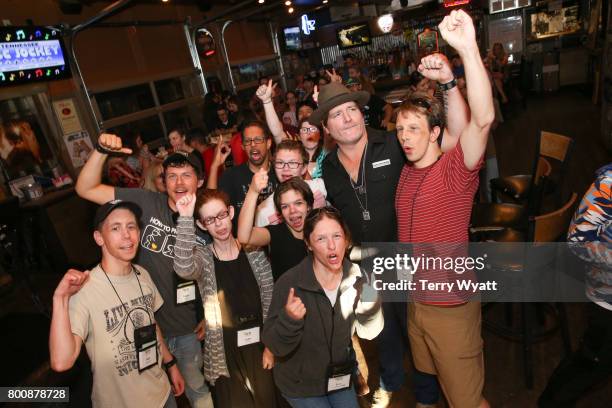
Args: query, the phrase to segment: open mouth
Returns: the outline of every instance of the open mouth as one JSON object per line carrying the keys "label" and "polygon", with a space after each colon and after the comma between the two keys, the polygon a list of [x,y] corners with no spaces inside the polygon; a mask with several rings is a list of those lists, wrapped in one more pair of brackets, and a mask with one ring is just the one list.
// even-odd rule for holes
{"label": "open mouth", "polygon": [[261,159],[262,158],[262,154],[257,150],[251,150],[250,153],[251,159],[256,160],[256,161]]}
{"label": "open mouth", "polygon": [[328,262],[332,265],[336,265],[340,263],[341,262],[341,258],[335,253],[332,253],[327,256]]}
{"label": "open mouth", "polygon": [[297,227],[301,227],[303,224],[303,216],[299,215],[301,216],[288,217],[290,218],[287,220],[290,225],[295,228]]}
{"label": "open mouth", "polygon": [[130,243],[130,244],[123,245],[119,247],[120,250],[127,251],[131,251],[135,249],[135,245],[134,243]]}

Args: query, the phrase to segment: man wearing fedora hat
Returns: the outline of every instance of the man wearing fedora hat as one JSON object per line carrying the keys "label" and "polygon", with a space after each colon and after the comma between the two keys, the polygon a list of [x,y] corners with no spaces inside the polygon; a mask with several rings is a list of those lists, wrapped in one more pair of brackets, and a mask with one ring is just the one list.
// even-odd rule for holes
{"label": "man wearing fedora hat", "polygon": [[[328,199],[342,214],[348,225],[356,245],[362,242],[397,242],[397,221],[394,203],[396,187],[406,159],[394,133],[366,127],[362,109],[370,101],[370,93],[363,91],[352,92],[340,83],[333,82],[322,87],[318,96],[319,106],[310,117],[309,123],[322,125],[337,144],[337,149],[329,154],[323,164],[323,177],[328,193]],[[403,356],[407,349],[406,306],[402,303],[385,302],[383,306],[385,326],[378,338],[381,376],[380,388],[374,395],[374,407],[386,407],[390,401],[392,392],[399,390],[404,382]],[[436,81],[444,92],[448,106],[448,124],[444,131],[442,151],[453,149],[469,117],[467,106],[456,85],[450,66],[438,53],[422,58],[419,69],[425,76]],[[415,372],[414,384],[417,402],[422,406],[431,406],[437,402],[439,391],[435,377],[427,374]]]}

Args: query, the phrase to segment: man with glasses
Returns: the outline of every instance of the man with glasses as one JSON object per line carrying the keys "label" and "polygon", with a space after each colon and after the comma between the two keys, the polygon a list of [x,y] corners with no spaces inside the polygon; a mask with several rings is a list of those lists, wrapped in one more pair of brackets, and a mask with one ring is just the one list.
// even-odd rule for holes
{"label": "man with glasses", "polygon": [[[278,182],[281,183],[295,177],[303,179],[306,174],[308,159],[308,154],[301,142],[290,140],[284,140],[276,146],[276,152],[272,162]],[[264,227],[268,225],[275,225],[282,222],[282,215],[278,213],[274,203],[274,193],[273,193],[258,205],[255,214],[255,226],[260,227]],[[322,177],[317,179],[305,180],[313,193],[314,201],[313,208],[318,208],[326,206],[326,199],[327,193]]]}
{"label": "man with glasses", "polygon": [[[264,124],[258,121],[251,121],[246,123],[242,135],[242,145],[244,150],[247,155],[247,162],[229,169],[224,172],[218,183],[218,188],[224,191],[229,195],[231,204],[235,209],[235,215],[233,221],[233,226],[236,231],[238,217],[253,177],[260,169],[265,169],[269,175],[268,187],[261,191],[258,201],[262,201],[272,193],[277,184],[276,177],[272,168],[269,164],[270,158],[270,150],[272,141]],[[209,180],[208,188],[216,188],[215,184]],[[213,166],[222,164],[224,160],[219,162],[216,157]]]}

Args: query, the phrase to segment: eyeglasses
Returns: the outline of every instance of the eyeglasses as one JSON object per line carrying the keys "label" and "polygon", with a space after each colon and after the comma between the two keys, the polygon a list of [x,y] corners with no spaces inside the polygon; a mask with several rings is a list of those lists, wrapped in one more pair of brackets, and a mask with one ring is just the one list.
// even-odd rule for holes
{"label": "eyeglasses", "polygon": [[313,126],[314,127],[306,127],[300,128],[300,133],[307,133],[305,134],[311,133],[315,133],[319,131],[319,129],[318,128]]}
{"label": "eyeglasses", "polygon": [[430,102],[423,98],[415,98],[413,99],[408,99],[408,101],[412,104],[423,108],[427,110],[431,110],[431,106]]}
{"label": "eyeglasses", "polygon": [[259,136],[252,139],[244,139],[242,143],[244,146],[248,146],[256,144],[258,145],[263,143],[266,139],[266,138],[262,136]]}
{"label": "eyeglasses", "polygon": [[205,218],[202,220],[203,224],[207,226],[212,224],[216,222],[216,219],[220,221],[228,217],[229,215],[229,210],[227,210],[220,213],[216,216],[209,217]]}
{"label": "eyeglasses", "polygon": [[304,164],[305,163],[299,162],[292,161],[292,162],[275,161],[273,166],[277,169],[282,169],[286,167],[290,169],[296,169],[300,166]]}

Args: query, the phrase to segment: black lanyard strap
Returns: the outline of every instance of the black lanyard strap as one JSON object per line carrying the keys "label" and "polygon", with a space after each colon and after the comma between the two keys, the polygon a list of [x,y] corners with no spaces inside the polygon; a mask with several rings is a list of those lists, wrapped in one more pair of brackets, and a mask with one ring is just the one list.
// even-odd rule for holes
{"label": "black lanyard strap", "polygon": [[[137,327],[124,303],[120,297],[117,291],[109,277],[103,267],[99,264],[100,269],[102,270],[108,281],[115,293],[121,305],[124,309],[126,314],[132,323],[135,330]],[[134,272],[134,267],[132,266],[132,272],[135,276],[139,286],[145,308],[147,308],[142,287],[138,278],[138,274]],[[151,324],[153,324],[151,317],[147,309],[147,315]]]}

